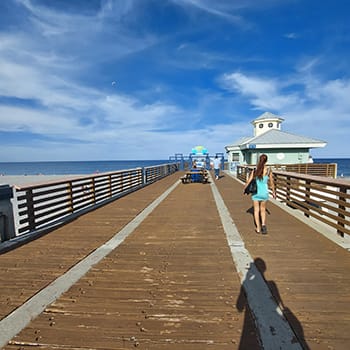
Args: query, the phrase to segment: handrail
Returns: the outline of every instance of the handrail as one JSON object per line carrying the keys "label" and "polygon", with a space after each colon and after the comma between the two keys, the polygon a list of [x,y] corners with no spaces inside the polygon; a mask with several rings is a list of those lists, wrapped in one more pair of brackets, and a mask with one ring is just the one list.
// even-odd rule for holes
{"label": "handrail", "polygon": [[[273,176],[277,199],[282,202],[291,207],[302,211],[306,217],[312,217],[336,229],[337,233],[344,237],[344,234],[350,234],[350,182],[342,179],[333,179],[328,177],[300,174],[292,172],[273,170]],[[249,167],[237,167],[237,177],[244,182],[246,182],[248,175],[251,170]]]}
{"label": "handrail", "polygon": [[[268,164],[274,170],[293,172],[295,173],[302,174],[320,176],[333,178],[337,178],[337,163],[300,163],[296,164]],[[255,167],[252,165],[237,165],[237,176],[243,181],[245,181],[245,177],[246,173],[249,169],[253,169]]]}
{"label": "handrail", "polygon": [[344,234],[350,234],[350,182],[338,179],[331,179],[319,176],[303,175],[290,172],[285,172],[275,171],[273,172],[277,198],[291,207],[302,211],[306,217],[313,217],[322,222],[336,229],[338,234],[344,237]]}
{"label": "handrail", "polygon": [[295,172],[300,174],[304,174],[336,178],[337,174],[337,163],[299,163],[297,164],[273,164],[272,166],[274,170],[278,170],[291,172]]}
{"label": "handrail", "polygon": [[23,235],[59,222],[63,222],[69,219],[72,215],[76,216],[102,205],[143,187],[175,172],[178,171],[178,163],[165,164],[141,168],[136,168],[76,177],[67,178],[63,180],[49,182],[31,185],[26,185],[19,187],[15,186],[15,196],[17,201],[18,215],[16,235]]}

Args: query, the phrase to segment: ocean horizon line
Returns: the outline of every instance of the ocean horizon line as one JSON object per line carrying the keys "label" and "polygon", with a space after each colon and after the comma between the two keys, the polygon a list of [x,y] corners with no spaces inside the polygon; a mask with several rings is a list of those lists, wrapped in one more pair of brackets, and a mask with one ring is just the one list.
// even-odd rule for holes
{"label": "ocean horizon line", "polygon": [[[169,160],[170,155],[167,159],[165,158],[144,158],[136,159],[138,158],[130,159],[102,159],[80,160],[30,160],[4,161],[0,161],[0,165],[2,163],[11,163],[42,162],[99,162],[99,161],[103,162],[110,161],[153,161],[164,160],[169,161]],[[350,159],[350,155],[348,156],[337,156],[333,157],[329,156],[320,157],[312,156],[313,159]],[[187,153],[189,154],[183,154],[185,158],[186,157],[188,156],[192,153]],[[210,153],[209,156],[211,156]]]}
{"label": "ocean horizon line", "polygon": [[[167,163],[171,162],[175,162],[175,160],[169,159],[158,159],[128,159],[94,160],[45,160],[23,161],[0,161],[0,166],[10,164],[31,164],[54,163],[99,163],[120,162],[141,162],[139,163],[148,162],[159,162],[163,162]],[[327,160],[333,161],[342,160],[350,160],[350,157],[313,157],[313,162],[322,161],[329,161]],[[189,158],[185,155],[185,159]],[[224,161],[227,161],[226,157]]]}
{"label": "ocean horizon line", "polygon": [[155,161],[164,161],[169,162],[169,159],[118,159],[112,160],[113,159],[109,160],[43,160],[23,161],[0,161],[0,164],[17,163],[48,163],[52,162],[56,163],[63,162],[69,163],[67,162],[75,162],[73,163],[80,162],[129,162],[142,161],[140,162]]}
{"label": "ocean horizon line", "polygon": [[40,175],[38,174],[47,175],[81,175],[115,171],[140,167],[152,166],[169,163],[169,160],[164,160],[160,159],[158,160],[130,160],[108,161],[51,161],[19,162],[0,162],[0,175]]}
{"label": "ocean horizon line", "polygon": [[[81,175],[108,172],[130,169],[140,167],[153,166],[163,164],[172,163],[176,160],[166,159],[141,159],[139,160],[119,160],[75,161],[36,161],[14,162],[0,162],[0,175],[40,175]],[[350,158],[313,158],[314,163],[337,163],[337,177],[350,177]]]}

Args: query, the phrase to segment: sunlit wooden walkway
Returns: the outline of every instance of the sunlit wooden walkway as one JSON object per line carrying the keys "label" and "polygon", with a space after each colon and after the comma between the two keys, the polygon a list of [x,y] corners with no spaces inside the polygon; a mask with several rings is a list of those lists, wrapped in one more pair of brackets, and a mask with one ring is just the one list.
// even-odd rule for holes
{"label": "sunlit wooden walkway", "polygon": [[[0,255],[0,339],[4,339],[18,323],[23,322],[23,329],[2,349],[134,349],[261,349],[264,326],[253,320],[242,286],[242,274],[237,272],[231,252],[237,248],[229,245],[224,228],[226,224],[234,225],[244,241],[244,247],[250,254],[286,319],[295,336],[292,342],[287,342],[280,348],[331,349],[350,349],[350,253],[332,242],[273,203],[268,204],[268,235],[262,236],[255,233],[250,199],[242,194],[243,185],[226,174],[212,184],[179,184],[180,172],[168,177],[81,217],[32,242]],[[64,293],[49,305],[40,305],[30,301],[40,290],[44,296],[56,288],[51,283],[74,267],[78,270],[82,260],[113,237],[118,238],[119,233],[125,239],[103,259],[94,265]],[[213,194],[213,188],[218,191],[234,223],[225,223]],[[141,218],[142,211],[171,188],[170,193],[155,205]],[[20,319],[31,318],[40,306],[44,310],[28,324]],[[251,298],[258,298],[254,308],[260,302],[259,289],[251,294]],[[122,229],[131,231],[125,236]],[[269,329],[272,338],[275,329]]]}

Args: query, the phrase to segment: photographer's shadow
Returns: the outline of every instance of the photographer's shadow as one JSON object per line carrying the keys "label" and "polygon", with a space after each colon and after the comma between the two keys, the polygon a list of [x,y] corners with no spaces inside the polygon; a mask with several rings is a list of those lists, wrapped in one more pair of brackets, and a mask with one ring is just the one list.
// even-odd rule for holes
{"label": "photographer's shadow", "polygon": [[255,273],[255,267],[258,269],[269,289],[276,303],[280,308],[289,324],[296,338],[296,341],[300,343],[302,349],[306,350],[310,349],[305,340],[303,329],[298,319],[288,307],[284,305],[275,282],[266,280],[264,274],[266,270],[266,265],[263,259],[259,258],[256,258],[249,268],[246,277],[242,285],[239,296],[236,302],[236,307],[239,312],[245,312],[244,318],[244,322],[239,347],[242,350],[253,349],[257,348],[254,345],[257,332],[252,329],[252,322],[253,316],[249,307],[245,290],[246,287],[249,291],[247,284],[251,283],[250,279]]}

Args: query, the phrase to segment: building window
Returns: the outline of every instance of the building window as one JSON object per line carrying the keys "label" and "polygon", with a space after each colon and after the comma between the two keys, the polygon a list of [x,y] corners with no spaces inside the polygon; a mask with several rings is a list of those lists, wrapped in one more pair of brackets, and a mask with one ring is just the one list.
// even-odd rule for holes
{"label": "building window", "polygon": [[273,123],[271,121],[269,124],[268,122],[268,127],[271,128],[273,127]]}
{"label": "building window", "polygon": [[233,162],[238,161],[239,161],[239,153],[232,153],[232,160]]}
{"label": "building window", "polygon": [[261,124],[263,123],[259,124],[259,128],[263,128],[263,124]]}

